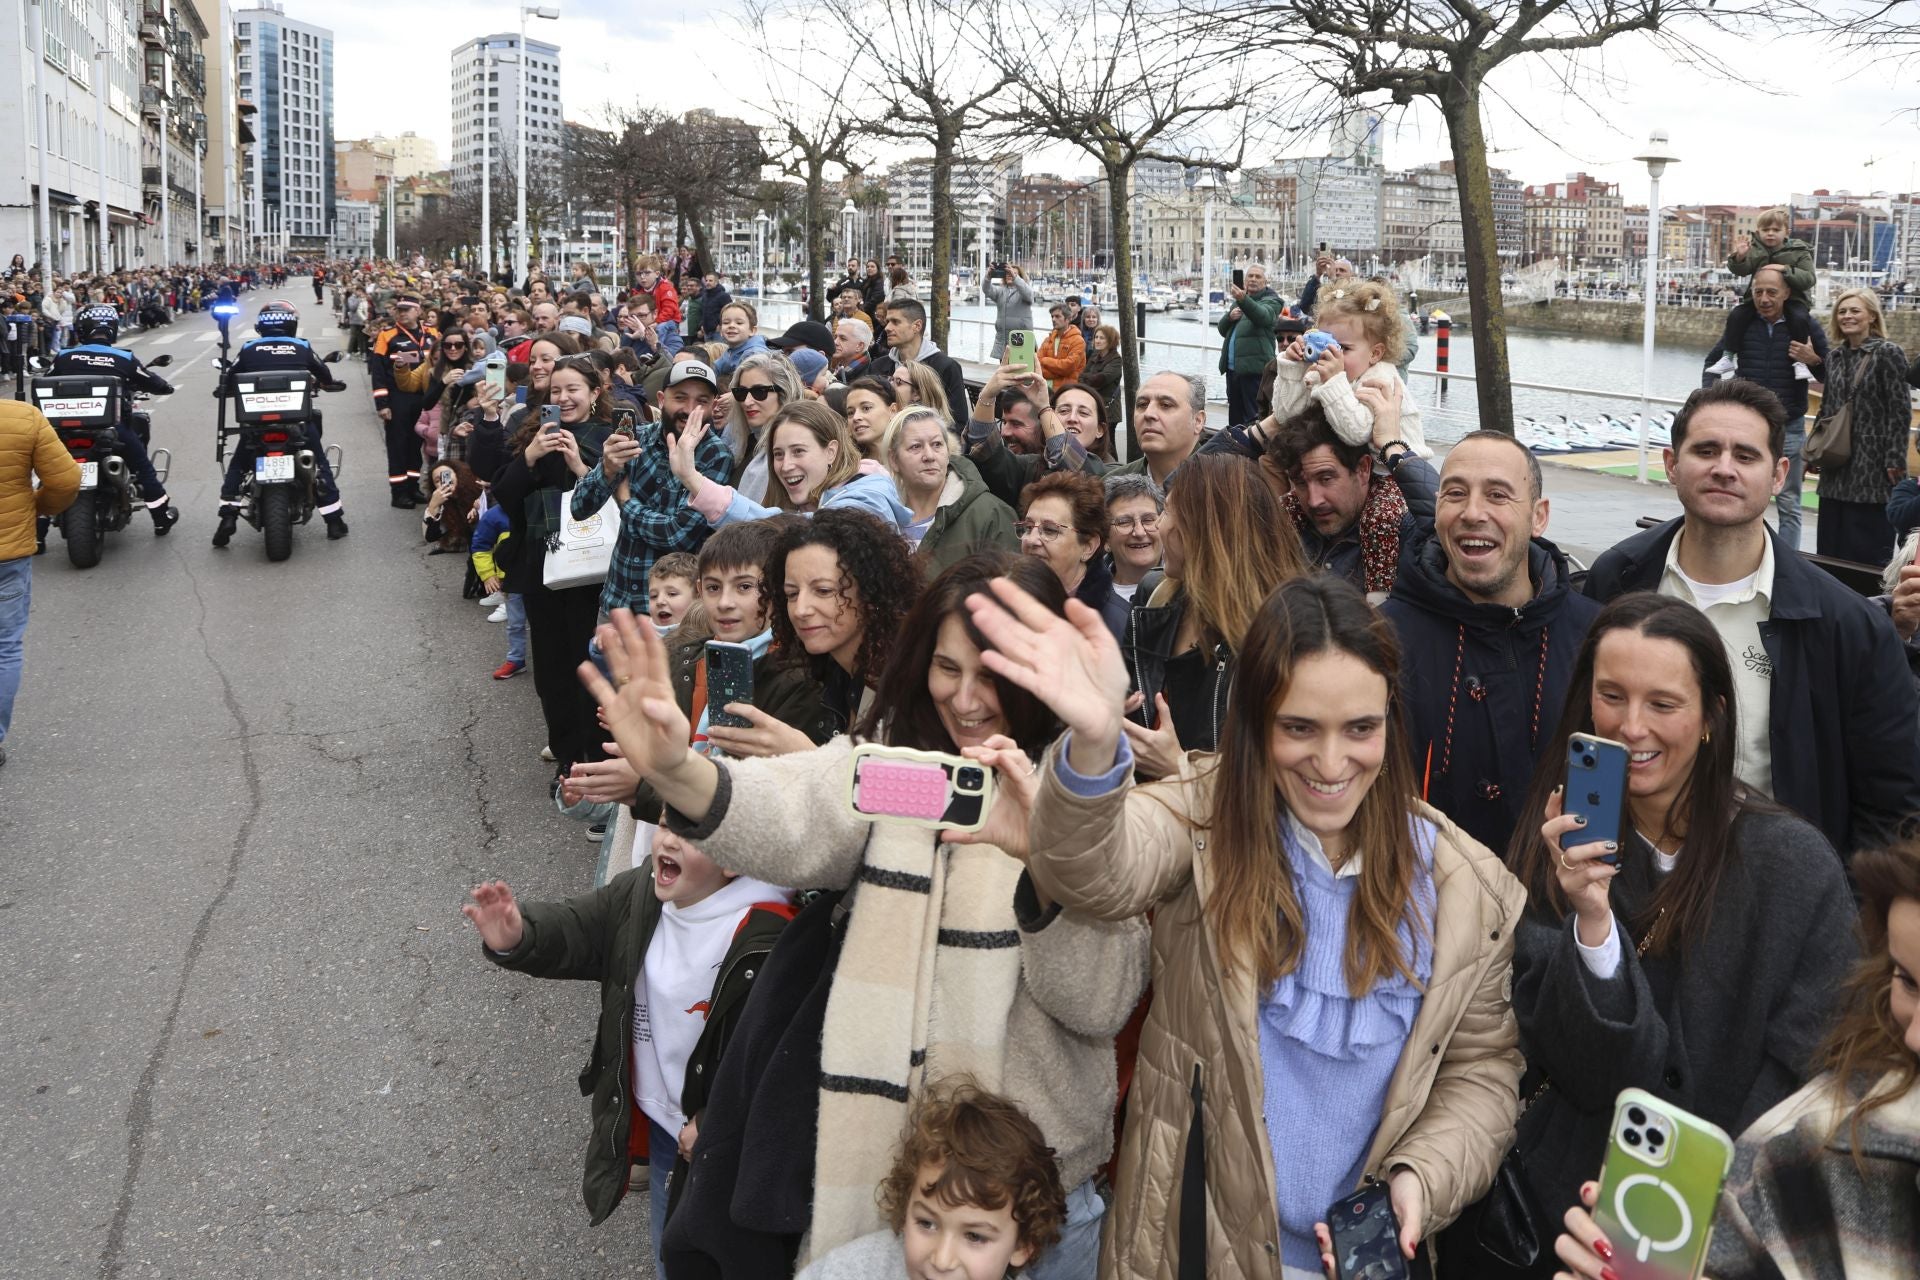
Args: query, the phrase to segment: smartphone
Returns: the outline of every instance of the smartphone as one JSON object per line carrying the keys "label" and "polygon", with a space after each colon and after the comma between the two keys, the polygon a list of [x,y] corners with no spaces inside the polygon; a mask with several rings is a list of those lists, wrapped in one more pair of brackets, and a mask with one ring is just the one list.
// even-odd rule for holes
{"label": "smartphone", "polygon": [[1003,359],[1008,365],[1021,365],[1035,373],[1039,373],[1038,354],[1041,336],[1034,330],[1016,330],[1009,333]]}
{"label": "smartphone", "polygon": [[1336,1271],[1340,1280],[1413,1280],[1414,1272],[1398,1246],[1400,1225],[1391,1204],[1389,1185],[1376,1182],[1328,1207],[1325,1216],[1332,1242]]}
{"label": "smartphone", "polygon": [[753,653],[747,645],[709,639],[705,646],[707,665],[707,703],[710,723],[721,727],[750,728],[752,723],[743,717],[726,713],[720,709],[732,703],[752,704],[754,699]]}
{"label": "smartphone", "polygon": [[[1563,812],[1585,816],[1585,826],[1562,836],[1562,849],[1600,841],[1620,842],[1630,754],[1626,745],[1596,736],[1576,733],[1569,738],[1567,767],[1563,795]],[[1601,858],[1610,865],[1619,865],[1618,853]]]}
{"label": "smartphone", "polygon": [[1245,274],[1244,269],[1237,268],[1232,270],[1231,275],[1233,286],[1245,289]]}
{"label": "smartphone", "polygon": [[1611,1266],[1621,1280],[1698,1280],[1705,1263],[1717,1199],[1733,1155],[1733,1142],[1723,1130],[1640,1089],[1627,1088],[1618,1095],[1593,1218],[1617,1250]]}
{"label": "smartphone", "polygon": [[990,768],[961,756],[867,743],[854,749],[849,786],[849,806],[856,817],[871,821],[889,821],[935,829],[977,830],[984,824],[991,809],[995,775]]}
{"label": "smartphone", "polygon": [[541,425],[543,433],[553,433],[562,430],[561,412],[558,406],[548,405],[541,409]]}
{"label": "smartphone", "polygon": [[614,410],[612,434],[623,435],[629,439],[634,438],[636,430],[636,413],[630,408],[622,408]]}
{"label": "smartphone", "polygon": [[505,351],[496,348],[484,358],[484,379],[500,398],[504,398],[507,385],[508,363]]}

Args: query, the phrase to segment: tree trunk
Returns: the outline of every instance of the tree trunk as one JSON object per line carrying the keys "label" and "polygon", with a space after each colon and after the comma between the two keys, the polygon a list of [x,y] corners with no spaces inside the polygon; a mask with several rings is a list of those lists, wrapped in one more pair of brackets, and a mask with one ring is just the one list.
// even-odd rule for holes
{"label": "tree trunk", "polygon": [[[694,252],[694,271],[702,277],[710,270],[710,257],[705,223],[696,209],[690,209],[676,203],[677,214],[680,225],[690,227]],[[673,249],[677,255],[678,249],[677,243]],[[707,324],[704,316],[701,323]]]}
{"label": "tree trunk", "polygon": [[1450,136],[1461,215],[1468,295],[1472,298],[1471,323],[1479,428],[1513,434],[1514,426],[1496,219],[1478,98],[1479,80],[1456,73],[1440,103]]}
{"label": "tree trunk", "polygon": [[1138,445],[1132,426],[1132,410],[1141,382],[1141,377],[1133,286],[1130,209],[1127,189],[1132,163],[1114,144],[1108,144],[1103,165],[1108,185],[1112,253],[1117,295],[1117,327],[1120,333],[1123,362],[1123,404],[1125,455],[1130,460],[1138,456]]}
{"label": "tree trunk", "polygon": [[930,201],[932,216],[932,251],[927,306],[929,314],[929,335],[942,352],[949,352],[950,314],[951,308],[950,285],[955,220],[952,199],[952,170],[955,141],[942,130],[936,138],[932,163]]}
{"label": "tree trunk", "polygon": [[809,154],[807,158],[807,175],[804,217],[807,289],[806,317],[814,321],[823,321],[825,314],[823,305],[824,276],[821,239],[825,181],[824,172],[829,158],[818,154]]}

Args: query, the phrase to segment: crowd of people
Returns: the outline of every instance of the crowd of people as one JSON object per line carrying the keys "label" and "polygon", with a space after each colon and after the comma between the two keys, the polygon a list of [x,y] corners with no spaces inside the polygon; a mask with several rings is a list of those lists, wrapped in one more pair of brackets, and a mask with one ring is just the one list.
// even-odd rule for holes
{"label": "crowd of people", "polygon": [[[1509,434],[1474,431],[1436,460],[1398,370],[1412,335],[1393,289],[1329,258],[1291,306],[1250,268],[1221,327],[1228,420],[1212,423],[1203,379],[1150,371],[1129,408],[1137,457],[1118,460],[1114,386],[1091,380],[1084,308],[1035,331],[1016,268],[997,285],[1007,333],[1040,333],[1038,362],[1006,358],[971,392],[897,263],[850,262],[828,318],[773,334],[690,255],[663,254],[616,286],[583,268],[501,284],[446,267],[327,263],[317,279],[367,363],[392,495],[508,632],[498,680],[533,670],[554,805],[601,847],[595,887],[561,902],[522,902],[502,879],[476,885],[463,909],[494,966],[599,985],[582,1194],[595,1224],[643,1194],[660,1275],[749,1277],[1347,1276],[1328,1209],[1365,1184],[1385,1188],[1401,1252],[1453,1277],[1610,1276],[1614,1247],[1588,1215],[1618,1093],[1632,1086],[1742,1138],[1717,1214],[1709,1275],[1912,1275],[1920,1265],[1920,840],[1920,645],[1919,498],[1869,399],[1896,369],[1870,296],[1841,295],[1828,338],[1788,330],[1786,273],[1761,260],[1727,380],[1709,373],[1673,421],[1665,470],[1684,511],[1577,568],[1553,541],[1540,462]],[[1799,362],[1848,404],[1856,460],[1877,478],[1837,500],[1878,507],[1885,594],[1856,595],[1764,519],[1792,478],[1806,400]],[[1566,764],[1593,737],[1626,749],[1618,830],[1583,840]],[[942,803],[877,818],[861,798],[872,759],[940,761]],[[954,798],[991,775],[991,802],[961,818]],[[1537,1207],[1537,1232],[1516,1231],[1513,1196]],[[616,531],[596,560],[583,528]],[[1835,521],[1864,548],[1866,515]]]}

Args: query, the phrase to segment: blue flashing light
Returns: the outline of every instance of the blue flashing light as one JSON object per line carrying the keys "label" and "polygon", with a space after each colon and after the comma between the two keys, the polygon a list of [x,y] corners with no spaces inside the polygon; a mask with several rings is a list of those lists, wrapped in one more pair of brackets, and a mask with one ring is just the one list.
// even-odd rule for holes
{"label": "blue flashing light", "polygon": [[238,304],[228,303],[217,303],[210,308],[213,315],[225,318],[239,315],[242,309]]}

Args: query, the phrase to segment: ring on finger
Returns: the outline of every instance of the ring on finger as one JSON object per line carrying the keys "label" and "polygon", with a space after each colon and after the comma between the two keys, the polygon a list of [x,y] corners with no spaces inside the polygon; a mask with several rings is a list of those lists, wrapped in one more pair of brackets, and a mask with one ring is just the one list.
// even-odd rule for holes
{"label": "ring on finger", "polygon": [[1566,853],[1563,852],[1560,858],[1560,862],[1564,869],[1570,872],[1574,869],[1571,864]]}

